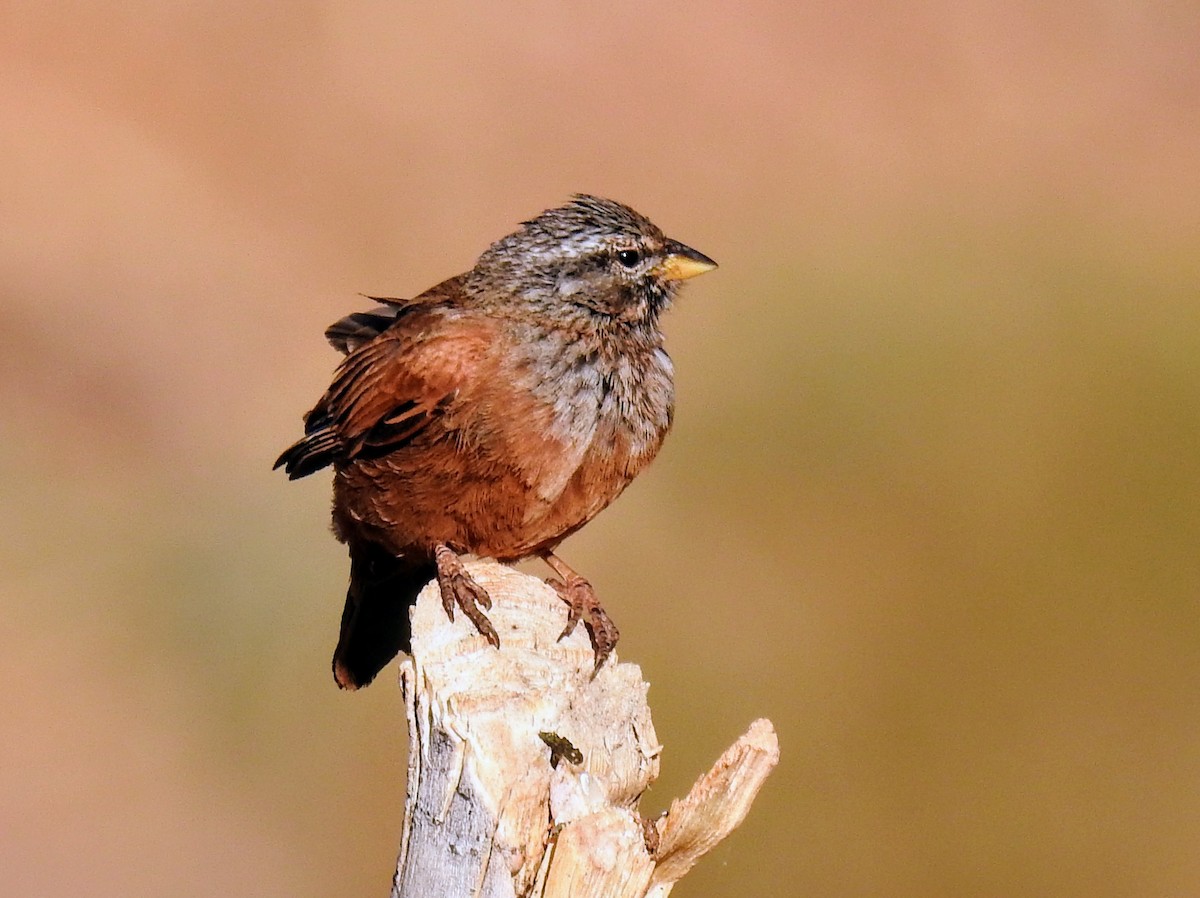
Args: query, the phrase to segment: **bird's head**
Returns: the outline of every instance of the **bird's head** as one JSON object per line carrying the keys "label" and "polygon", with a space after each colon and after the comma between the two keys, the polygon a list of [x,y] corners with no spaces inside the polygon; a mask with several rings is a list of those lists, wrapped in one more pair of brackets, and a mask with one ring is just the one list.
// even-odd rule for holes
{"label": "bird's head", "polygon": [[651,221],[627,206],[611,200],[580,194],[567,204],[547,210],[523,224],[522,228],[496,242],[481,256],[467,283],[470,289],[547,311],[555,307],[574,308],[604,319],[633,323],[654,324],[675,294],[681,281],[718,267],[715,262],[703,254],[664,235]]}

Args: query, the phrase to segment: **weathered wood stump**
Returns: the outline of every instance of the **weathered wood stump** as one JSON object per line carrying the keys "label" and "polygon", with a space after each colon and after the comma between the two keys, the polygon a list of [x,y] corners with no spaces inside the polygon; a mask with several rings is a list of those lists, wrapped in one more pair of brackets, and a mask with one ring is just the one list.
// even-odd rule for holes
{"label": "weathered wood stump", "polygon": [[663,817],[652,822],[638,815],[638,799],[658,774],[660,752],[639,667],[613,657],[593,677],[593,653],[583,627],[559,642],[566,610],[555,592],[540,580],[489,561],[470,563],[470,572],[494,599],[489,615],[502,639],[499,651],[490,646],[460,614],[453,623],[445,616],[435,583],[424,589],[413,612],[413,653],[399,668],[410,733],[408,784],[403,837],[392,894],[394,898],[536,896],[548,898],[662,898],[692,866],[742,821],[761,785],[778,760],[778,744],[771,722],[759,719]]}

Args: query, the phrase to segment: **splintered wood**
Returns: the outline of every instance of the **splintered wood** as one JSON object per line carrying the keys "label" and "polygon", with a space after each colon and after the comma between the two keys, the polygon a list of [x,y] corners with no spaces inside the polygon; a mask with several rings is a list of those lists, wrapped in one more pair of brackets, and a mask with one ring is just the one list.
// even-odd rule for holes
{"label": "splintered wood", "polygon": [[402,663],[400,673],[409,722],[409,773],[403,837],[392,894],[396,898],[476,896],[558,898],[665,898],[676,881],[744,819],[762,783],[778,761],[778,744],[771,722],[759,719],[658,821],[639,816],[637,800],[658,775],[660,752],[639,667],[611,658],[593,678],[593,653],[582,624],[568,639],[558,641],[566,610],[554,591],[539,580],[489,561],[470,563],[467,569],[494,599],[489,615],[502,641],[496,651],[461,615],[449,622],[434,583],[422,591],[413,614],[413,656]]}

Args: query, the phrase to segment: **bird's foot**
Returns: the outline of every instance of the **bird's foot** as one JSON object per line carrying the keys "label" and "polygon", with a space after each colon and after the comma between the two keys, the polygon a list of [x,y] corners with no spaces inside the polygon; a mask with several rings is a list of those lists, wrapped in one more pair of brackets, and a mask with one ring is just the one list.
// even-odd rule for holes
{"label": "bird's foot", "polygon": [[437,578],[443,606],[448,617],[453,622],[456,605],[491,645],[499,649],[498,633],[482,609],[491,609],[492,602],[486,590],[476,582],[466,570],[459,556],[445,544],[435,546],[435,558],[437,566]]}
{"label": "bird's foot", "polygon": [[565,638],[571,634],[582,619],[595,652],[594,671],[598,671],[615,647],[619,638],[619,630],[600,604],[589,581],[572,572],[566,575],[564,580],[552,579],[546,581],[569,607],[567,623],[558,640]]}

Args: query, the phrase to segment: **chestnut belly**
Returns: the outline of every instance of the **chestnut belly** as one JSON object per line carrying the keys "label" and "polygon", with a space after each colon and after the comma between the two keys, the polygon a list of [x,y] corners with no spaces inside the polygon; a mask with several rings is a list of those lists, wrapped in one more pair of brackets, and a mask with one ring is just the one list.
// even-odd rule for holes
{"label": "chestnut belly", "polygon": [[531,476],[532,472],[503,465],[488,465],[455,453],[437,463],[426,457],[423,464],[399,454],[374,460],[357,460],[335,473],[333,520],[335,534],[344,542],[370,540],[398,556],[414,550],[426,555],[435,543],[444,543],[459,552],[511,561],[549,550],[591,519],[623,491],[642,464],[631,465],[629,458],[595,458],[589,452],[575,470],[565,476]]}

